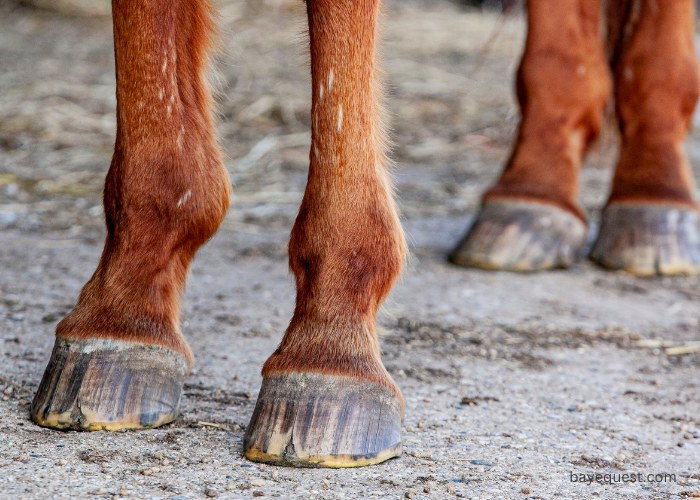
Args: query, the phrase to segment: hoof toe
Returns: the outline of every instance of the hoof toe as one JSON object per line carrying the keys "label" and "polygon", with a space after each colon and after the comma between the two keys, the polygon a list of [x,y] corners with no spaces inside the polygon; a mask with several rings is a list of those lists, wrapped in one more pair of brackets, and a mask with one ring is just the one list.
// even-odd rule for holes
{"label": "hoof toe", "polygon": [[398,397],[388,389],[375,384],[321,374],[287,374],[265,377],[258,398],[255,410],[245,437],[245,456],[250,460],[279,465],[303,467],[352,467],[376,464],[400,455],[402,450],[401,435],[402,407]]}
{"label": "hoof toe", "polygon": [[593,261],[606,268],[624,270],[632,274],[643,276],[661,275],[700,274],[700,218],[698,213],[691,209],[669,206],[646,204],[617,203],[609,205],[603,212],[600,231],[590,255]]}
{"label": "hoof toe", "polygon": [[588,227],[579,218],[568,212],[553,206],[533,202],[499,201],[486,201],[469,232],[450,255],[450,261],[458,265],[485,269],[515,271],[534,271],[569,267],[575,262],[585,242]]}
{"label": "hoof toe", "polygon": [[130,342],[103,339],[69,340],[57,337],[49,363],[31,407],[31,417],[38,425],[59,429],[92,430],[120,430],[158,427],[175,419],[178,413],[181,391],[188,368],[188,363],[184,355],[167,348]]}

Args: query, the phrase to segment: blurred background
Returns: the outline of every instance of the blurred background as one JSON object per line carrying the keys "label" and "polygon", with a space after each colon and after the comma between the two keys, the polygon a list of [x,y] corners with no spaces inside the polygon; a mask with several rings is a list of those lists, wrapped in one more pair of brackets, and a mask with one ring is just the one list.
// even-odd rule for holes
{"label": "blurred background", "polygon": [[[496,179],[508,155],[519,118],[512,83],[524,42],[525,20],[521,7],[504,16],[497,2],[470,0],[386,0],[384,12],[382,53],[387,83],[387,105],[394,143],[395,175],[400,207],[406,221],[425,227],[451,226],[441,233],[454,242],[478,206],[480,193]],[[104,234],[101,204],[102,183],[109,165],[115,132],[115,83],[109,2],[92,0],[34,0],[30,3],[0,0],[0,228],[17,227],[24,231],[39,231],[52,238],[101,241]],[[232,208],[223,227],[244,233],[290,230],[303,193],[308,165],[310,89],[304,3],[299,0],[220,0],[223,51],[216,59],[214,79],[218,90],[218,129],[234,188]],[[582,203],[594,219],[606,198],[615,158],[615,131],[610,125],[591,153],[582,177]],[[690,157],[697,170],[700,145],[698,133],[694,129],[689,140]],[[418,238],[443,237],[418,231]]]}

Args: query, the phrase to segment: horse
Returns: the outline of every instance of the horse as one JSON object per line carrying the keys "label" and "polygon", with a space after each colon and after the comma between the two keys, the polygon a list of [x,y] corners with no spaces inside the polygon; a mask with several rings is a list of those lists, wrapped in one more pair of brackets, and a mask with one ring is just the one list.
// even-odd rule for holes
{"label": "horse", "polygon": [[[107,236],[98,268],[82,290],[76,307],[57,325],[55,345],[30,411],[38,425],[59,429],[114,430],[155,428],[176,419],[184,380],[194,360],[179,325],[179,301],[194,254],[216,231],[228,209],[231,186],[214,134],[211,93],[206,76],[215,33],[214,9],[208,0],[112,0],[116,68],[117,130],[113,158],[105,181],[104,206]],[[622,0],[605,6],[608,30],[605,43],[600,29],[604,10],[600,0],[528,0],[528,36],[516,83],[522,118],[514,150],[499,181],[485,193],[478,219],[449,257],[455,264],[516,271],[542,270],[572,265],[586,240],[587,218],[577,202],[578,175],[586,150],[600,131],[613,86],[621,138],[621,156],[592,257],[602,265],[639,274],[697,273],[700,268],[698,209],[692,197],[692,178],[682,145],[698,95],[698,63],[693,50],[693,2],[689,0]],[[402,271],[407,251],[388,172],[386,129],[381,110],[383,96],[376,50],[380,0],[306,0],[312,77],[311,140],[308,181],[289,243],[289,264],[296,281],[296,307],[284,337],[262,368],[263,381],[245,439],[246,458],[278,465],[348,467],[376,464],[401,454],[402,393],[382,364],[375,323],[376,313]]]}

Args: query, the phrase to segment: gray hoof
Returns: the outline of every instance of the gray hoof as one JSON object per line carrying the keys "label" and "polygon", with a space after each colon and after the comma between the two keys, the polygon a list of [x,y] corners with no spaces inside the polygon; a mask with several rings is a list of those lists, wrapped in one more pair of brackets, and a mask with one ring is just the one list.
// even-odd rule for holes
{"label": "gray hoof", "polygon": [[577,259],[586,239],[587,227],[579,218],[568,212],[553,206],[534,202],[497,200],[485,202],[470,230],[449,256],[451,262],[461,266],[495,270],[520,271],[536,271],[570,267]]}
{"label": "gray hoof", "polygon": [[602,217],[600,231],[590,254],[591,260],[606,268],[624,270],[632,274],[643,276],[662,275],[695,274],[700,273],[700,218],[697,212],[691,209],[660,205],[647,204],[615,203],[605,208]]}
{"label": "gray hoof", "polygon": [[245,456],[250,460],[278,465],[305,467],[353,467],[377,464],[400,455],[402,450],[401,435],[402,407],[398,398],[390,389],[373,384],[335,376],[319,374],[294,373],[264,377],[255,410],[245,436]]}
{"label": "gray hoof", "polygon": [[188,370],[188,362],[184,355],[163,347],[138,343],[104,339],[70,340],[57,337],[51,357],[31,406],[31,417],[38,425],[59,429],[92,430],[120,430],[158,427],[175,419],[178,413],[182,386]]}

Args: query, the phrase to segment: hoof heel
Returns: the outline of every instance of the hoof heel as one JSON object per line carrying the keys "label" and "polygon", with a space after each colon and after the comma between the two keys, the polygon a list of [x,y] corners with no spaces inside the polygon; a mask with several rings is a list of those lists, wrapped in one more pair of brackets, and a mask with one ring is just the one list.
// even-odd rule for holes
{"label": "hoof heel", "polygon": [[31,406],[31,417],[38,425],[59,429],[90,430],[120,430],[158,427],[175,419],[178,413],[182,386],[188,370],[188,363],[185,356],[170,349],[157,346],[105,339],[71,340],[57,337],[51,357]]}
{"label": "hoof heel", "polygon": [[643,276],[661,275],[700,274],[700,215],[692,209],[648,204],[614,203],[605,208],[602,217],[600,230],[590,255],[591,260],[606,268],[624,270],[632,274]]}
{"label": "hoof heel", "polygon": [[581,220],[572,214],[553,206],[532,202],[499,200],[485,202],[470,230],[449,256],[451,262],[461,266],[495,270],[520,271],[535,271],[570,267],[577,259],[586,239],[587,227]]}
{"label": "hoof heel", "polygon": [[245,456],[250,460],[278,465],[305,467],[353,467],[377,464],[401,454],[402,447],[401,438],[402,407],[398,397],[388,389],[371,383],[327,375],[302,373],[270,376],[264,378],[255,410],[245,436]]}

